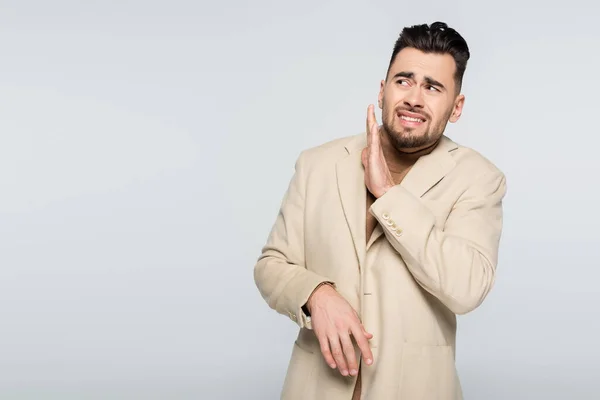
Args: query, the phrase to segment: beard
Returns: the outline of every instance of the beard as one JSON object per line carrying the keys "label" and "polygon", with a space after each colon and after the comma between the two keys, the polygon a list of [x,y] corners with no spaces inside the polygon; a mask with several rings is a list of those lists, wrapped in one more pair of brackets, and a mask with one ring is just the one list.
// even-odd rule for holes
{"label": "beard", "polygon": [[[436,122],[426,113],[419,109],[411,108],[396,108],[390,115],[384,102],[382,112],[382,123],[383,129],[389,138],[390,142],[396,150],[401,151],[404,149],[412,149],[426,147],[437,142],[442,135],[452,113],[451,107],[440,120]],[[415,128],[411,128],[400,126],[396,126],[396,119],[399,111],[407,111],[423,115],[427,121],[421,126]]]}

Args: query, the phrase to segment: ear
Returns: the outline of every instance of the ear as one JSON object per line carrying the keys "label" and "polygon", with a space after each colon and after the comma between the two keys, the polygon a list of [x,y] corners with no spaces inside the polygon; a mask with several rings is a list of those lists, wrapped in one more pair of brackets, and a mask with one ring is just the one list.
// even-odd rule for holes
{"label": "ear", "polygon": [[383,79],[380,84],[380,89],[378,97],[378,105],[381,110],[383,108],[383,104],[384,90],[385,82]]}
{"label": "ear", "polygon": [[461,94],[461,95],[457,96],[456,100],[454,102],[453,110],[451,115],[449,119],[450,122],[454,123],[458,121],[462,113],[463,108],[465,100],[465,96]]}

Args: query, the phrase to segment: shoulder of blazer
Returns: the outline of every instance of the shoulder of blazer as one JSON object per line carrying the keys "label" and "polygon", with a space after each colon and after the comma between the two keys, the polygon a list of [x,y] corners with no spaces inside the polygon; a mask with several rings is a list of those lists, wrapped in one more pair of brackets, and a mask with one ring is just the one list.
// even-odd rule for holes
{"label": "shoulder of blazer", "polygon": [[298,158],[302,160],[304,166],[308,166],[309,168],[329,162],[336,163],[340,158],[345,157],[348,153],[348,147],[354,147],[362,142],[364,137],[364,142],[366,146],[366,137],[364,133],[337,138],[321,144],[302,150]]}
{"label": "shoulder of blazer", "polygon": [[458,173],[470,176],[475,179],[489,173],[500,175],[504,175],[500,168],[489,159],[479,152],[469,147],[461,145],[457,145],[456,149],[450,153],[455,161],[456,165],[455,172]]}

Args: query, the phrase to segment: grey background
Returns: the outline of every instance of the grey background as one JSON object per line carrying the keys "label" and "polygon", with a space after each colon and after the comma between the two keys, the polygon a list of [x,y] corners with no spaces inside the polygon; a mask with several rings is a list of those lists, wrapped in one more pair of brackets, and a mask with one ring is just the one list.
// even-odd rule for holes
{"label": "grey background", "polygon": [[325,1],[314,2],[72,1],[0,1],[0,399],[277,399],[297,326],[269,309],[253,285],[253,265],[269,232],[300,150],[334,138],[359,133],[364,127],[367,104],[374,103],[396,38],[403,25],[443,20],[462,32],[473,51],[463,87],[467,99],[462,119],[447,131],[453,139],[480,151],[507,173],[509,189],[505,205],[506,218],[497,283],[483,307],[460,319],[457,363],[467,399],[599,399],[598,246],[598,109],[600,36],[595,18],[600,10],[590,2],[505,1],[501,2],[431,1],[421,3]]}

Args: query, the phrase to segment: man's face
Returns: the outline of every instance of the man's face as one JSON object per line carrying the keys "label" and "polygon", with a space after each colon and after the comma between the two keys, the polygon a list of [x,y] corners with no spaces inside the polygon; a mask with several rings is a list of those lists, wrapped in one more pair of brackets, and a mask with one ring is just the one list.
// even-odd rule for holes
{"label": "man's face", "polygon": [[454,75],[456,67],[454,59],[448,54],[442,54],[425,53],[413,48],[404,48],[396,56],[390,68],[386,81],[382,81],[379,96],[379,106],[382,110],[382,119],[384,130],[388,136],[392,145],[399,150],[415,150],[424,148],[436,142],[442,135],[448,122],[455,122],[459,119],[464,101],[464,95],[457,95],[456,85]]}

